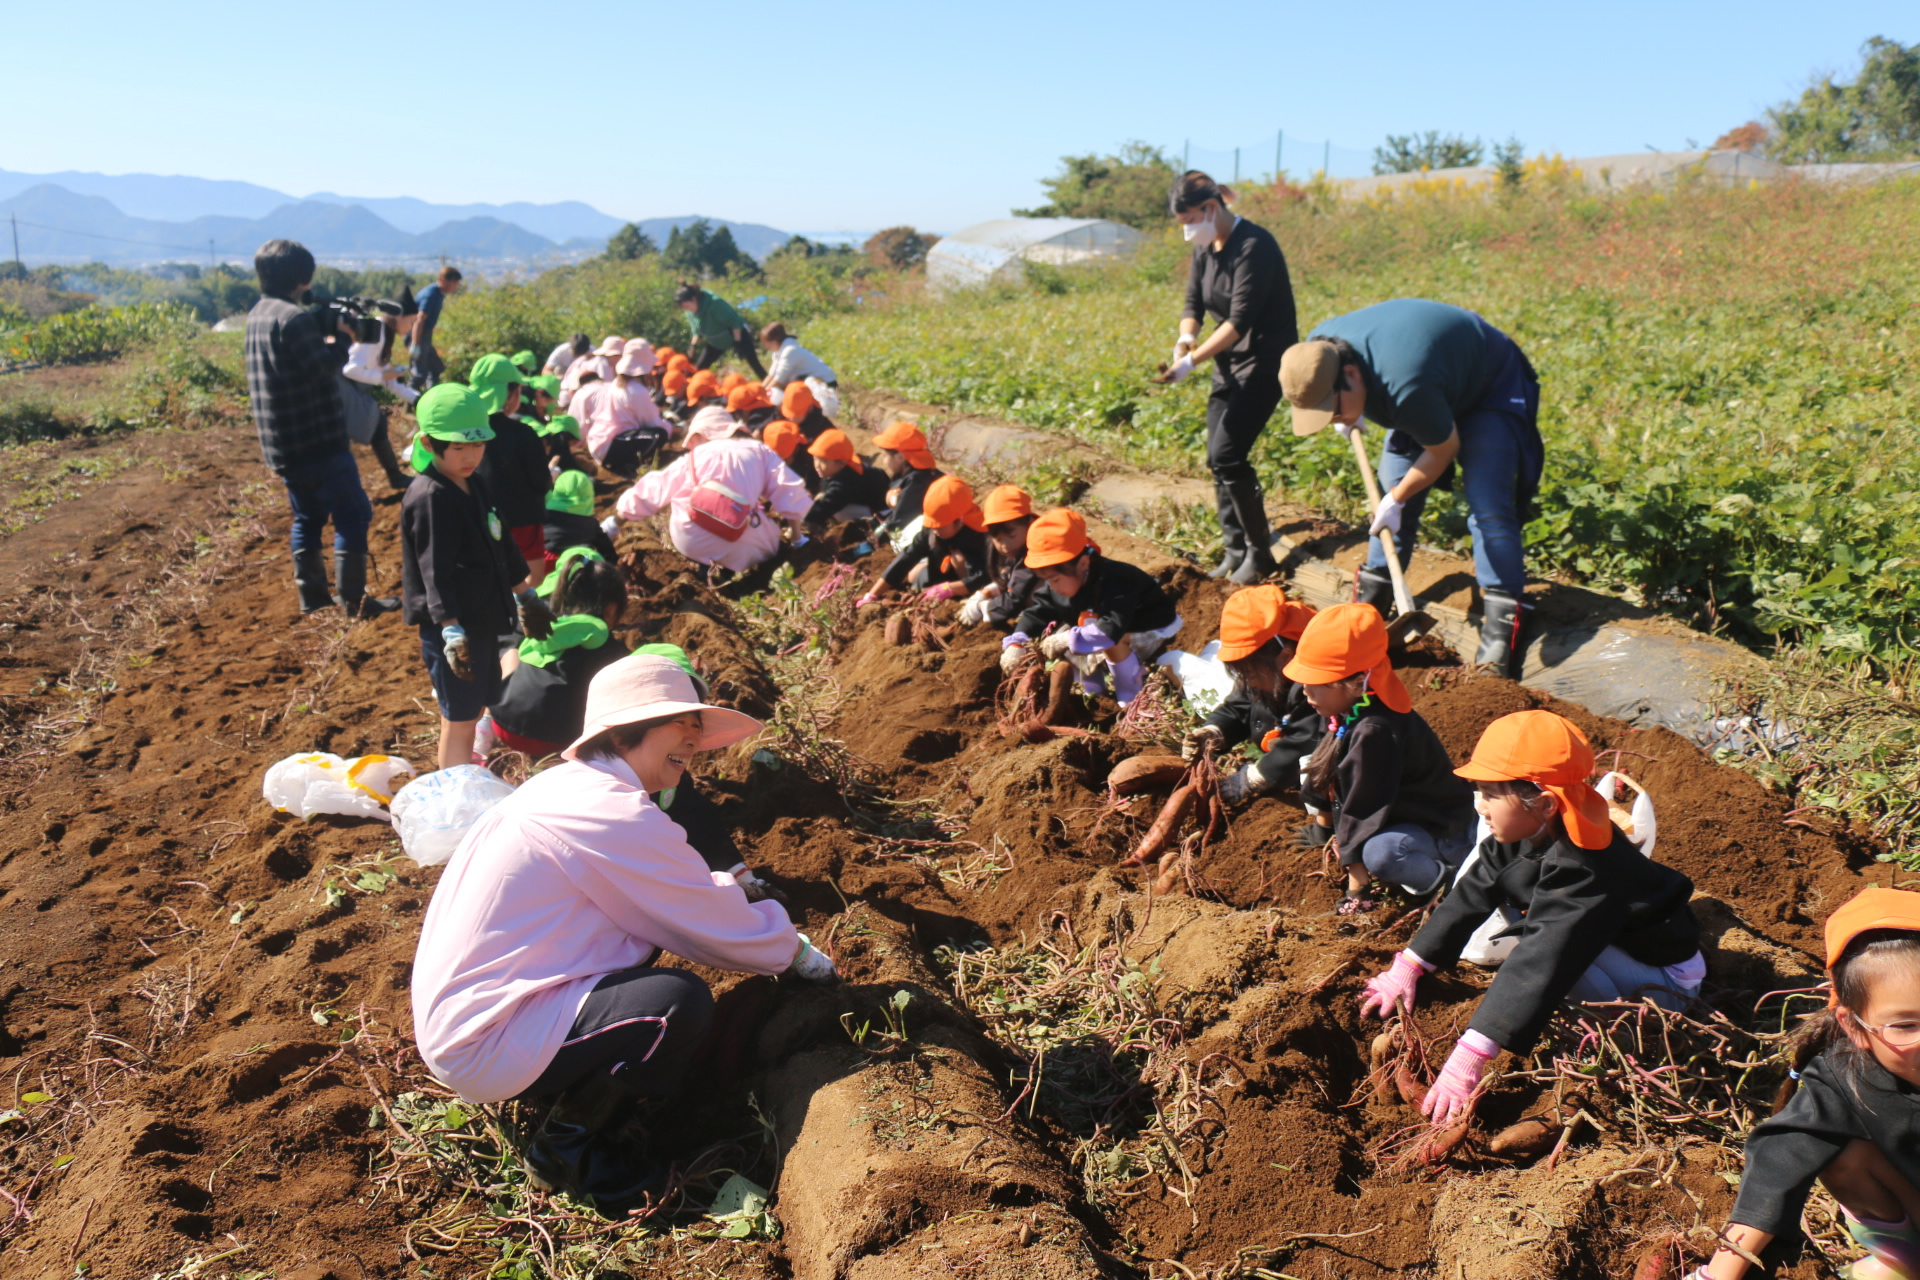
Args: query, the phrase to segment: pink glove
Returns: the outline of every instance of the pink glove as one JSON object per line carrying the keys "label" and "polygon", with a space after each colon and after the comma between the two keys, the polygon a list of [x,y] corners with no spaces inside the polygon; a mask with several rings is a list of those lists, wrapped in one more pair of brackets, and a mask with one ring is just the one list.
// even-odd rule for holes
{"label": "pink glove", "polygon": [[1360,1011],[1363,1016],[1375,1016],[1385,1019],[1395,1012],[1413,1010],[1418,979],[1431,971],[1432,967],[1408,949],[1397,952],[1389,970],[1377,975],[1367,983],[1360,1001]]}
{"label": "pink glove", "polygon": [[1470,1114],[1477,1090],[1488,1067],[1501,1051],[1501,1047],[1486,1036],[1470,1029],[1460,1039],[1421,1106],[1422,1111],[1437,1128],[1446,1128]]}
{"label": "pink glove", "polygon": [[955,581],[933,585],[924,590],[922,599],[929,602],[943,602],[958,598],[967,594],[964,582]]}
{"label": "pink glove", "polygon": [[869,607],[880,603],[881,598],[877,590],[869,592],[855,600],[855,608]]}

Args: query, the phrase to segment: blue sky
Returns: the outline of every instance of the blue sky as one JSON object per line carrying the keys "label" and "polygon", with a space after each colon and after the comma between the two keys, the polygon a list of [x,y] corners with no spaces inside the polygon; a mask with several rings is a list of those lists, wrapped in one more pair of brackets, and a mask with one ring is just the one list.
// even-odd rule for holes
{"label": "blue sky", "polygon": [[1851,72],[1867,36],[1920,41],[1920,5],[1863,0],[1816,11],[1772,0],[1546,5],[1112,3],[1107,5],[762,3],[573,5],[431,0],[349,7],[103,1],[80,10],[40,3],[10,10],[6,41],[17,53],[0,85],[0,168],[171,173],[252,181],[280,189],[460,201],[580,199],[627,218],[702,213],[796,230],[867,229],[906,222],[942,232],[1034,202],[1061,154],[1111,150],[1132,138],[1196,150],[1222,169],[1240,145],[1248,172],[1271,170],[1275,130],[1286,130],[1289,168],[1316,168],[1322,139],[1359,156],[1391,133],[1435,128],[1578,156],[1702,144],[1803,88],[1815,71]]}

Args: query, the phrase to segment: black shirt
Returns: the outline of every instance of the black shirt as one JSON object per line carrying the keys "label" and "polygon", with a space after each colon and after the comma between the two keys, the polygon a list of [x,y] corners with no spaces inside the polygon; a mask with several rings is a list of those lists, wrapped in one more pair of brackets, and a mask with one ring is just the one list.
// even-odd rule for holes
{"label": "black shirt", "polygon": [[1444,746],[1418,712],[1397,712],[1375,698],[1347,727],[1334,775],[1336,838],[1343,867],[1361,863],[1364,844],[1389,826],[1414,822],[1438,836],[1463,831],[1474,818],[1472,785],[1455,774]]}
{"label": "black shirt", "polygon": [[576,546],[585,546],[597,551],[609,564],[617,561],[617,553],[612,543],[598,522],[590,516],[548,509],[544,512],[543,531],[545,548],[548,554],[557,558],[563,551]]}
{"label": "black shirt", "polygon": [[458,622],[475,642],[507,633],[516,617],[513,588],[527,577],[528,568],[520,551],[495,513],[484,481],[477,473],[469,478],[465,492],[433,466],[413,479],[401,502],[403,620],[410,625],[445,625]]}
{"label": "black shirt", "polygon": [[796,446],[788,458],[783,460],[788,468],[802,481],[809,493],[817,498],[821,493],[823,482],[818,474],[813,456],[802,447]]}
{"label": "black shirt", "polygon": [[1408,947],[1438,969],[1452,966],[1474,933],[1497,907],[1518,908],[1525,916],[1515,928],[1519,938],[1469,1025],[1518,1055],[1529,1051],[1557,1005],[1607,946],[1614,945],[1645,965],[1668,966],[1688,960],[1699,951],[1699,926],[1689,905],[1693,884],[1684,874],[1650,860],[1615,827],[1611,845],[1599,851],[1583,849],[1562,835],[1542,850],[1527,843],[1501,844],[1489,838],[1480,844],[1478,860],[1462,874]]}
{"label": "black shirt", "polygon": [[822,480],[818,494],[805,519],[806,525],[818,527],[837,517],[846,507],[865,507],[868,514],[880,513],[885,507],[888,476],[871,461],[863,459],[864,470],[856,472],[852,466],[845,466],[833,476]]}
{"label": "black shirt", "polygon": [[1043,584],[1037,573],[1018,562],[1008,562],[990,547],[990,562],[993,577],[1002,590],[987,604],[987,620],[995,626],[1009,626],[1031,605],[1034,594]]}
{"label": "black shirt", "polygon": [[546,496],[553,486],[546,446],[530,426],[516,418],[497,413],[490,416],[489,423],[496,435],[488,443],[477,474],[483,477],[500,516],[509,529],[543,524]]}
{"label": "black shirt", "polygon": [[1286,680],[1285,716],[1276,716],[1263,701],[1237,686],[1204,723],[1220,729],[1228,746],[1250,741],[1259,747],[1272,731],[1281,731],[1271,750],[1263,749],[1261,773],[1271,782],[1284,787],[1296,784],[1300,763],[1315,750],[1325,730],[1326,718],[1313,711],[1305,696],[1304,686]]}
{"label": "black shirt", "polygon": [[881,536],[904,527],[922,515],[925,493],[928,487],[945,473],[936,468],[910,468],[903,476],[890,482],[886,491],[886,498],[889,509],[875,532]]}
{"label": "black shirt", "polygon": [[497,722],[516,735],[564,747],[573,742],[583,729],[588,686],[594,675],[613,662],[630,655],[628,649],[610,637],[596,649],[578,646],[566,650],[546,668],[522,661],[507,678],[499,700],[489,709]]}
{"label": "black shirt", "polygon": [[913,570],[923,563],[927,563],[926,584],[930,585],[960,579],[970,592],[984,588],[991,579],[987,571],[988,541],[986,533],[963,525],[952,540],[943,539],[931,528],[924,528],[884,571],[882,579],[886,585],[897,590],[906,585]]}
{"label": "black shirt", "polygon": [[1204,314],[1233,325],[1240,335],[1235,345],[1216,359],[1218,363],[1231,364],[1241,373],[1255,364],[1276,368],[1284,351],[1298,341],[1295,305],[1288,269],[1278,243],[1270,232],[1243,218],[1238,220],[1220,252],[1215,252],[1210,241],[1193,252],[1184,316],[1199,321]]}
{"label": "black shirt", "polygon": [[1178,618],[1177,606],[1155,579],[1134,565],[1109,559],[1095,550],[1091,555],[1088,576],[1079,593],[1068,601],[1043,581],[1033,595],[1031,604],[1018,618],[1014,630],[1037,640],[1050,625],[1077,626],[1083,613],[1092,613],[1104,633],[1116,642],[1133,633],[1162,630]]}

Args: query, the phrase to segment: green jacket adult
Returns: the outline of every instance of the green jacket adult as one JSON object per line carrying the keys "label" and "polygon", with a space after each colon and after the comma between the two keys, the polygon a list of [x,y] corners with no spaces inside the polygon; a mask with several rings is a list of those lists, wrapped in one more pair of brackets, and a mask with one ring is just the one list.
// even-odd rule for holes
{"label": "green jacket adult", "polygon": [[688,313],[692,342],[698,343],[703,341],[716,348],[731,349],[736,343],[736,333],[746,330],[746,323],[735,309],[726,301],[708,290],[699,289],[697,309]]}

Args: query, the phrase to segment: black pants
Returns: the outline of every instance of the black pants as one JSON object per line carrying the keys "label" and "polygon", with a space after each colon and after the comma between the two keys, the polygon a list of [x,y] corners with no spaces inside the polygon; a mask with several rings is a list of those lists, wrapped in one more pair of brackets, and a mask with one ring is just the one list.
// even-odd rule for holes
{"label": "black pants", "polygon": [[609,444],[601,465],[627,479],[635,478],[644,464],[652,459],[668,439],[666,431],[650,427],[640,427],[628,431],[614,438]]}
{"label": "black pants", "polygon": [[410,483],[400,467],[389,432],[389,425],[384,407],[370,443],[371,449],[393,487],[403,489]]}
{"label": "black pants", "polygon": [[557,1097],[593,1073],[615,1074],[637,1096],[664,1099],[678,1093],[694,1054],[704,1045],[713,1017],[713,996],[703,980],[683,970],[643,966],[605,975],[589,994],[561,1048],[540,1076],[518,1097],[525,1102]]}
{"label": "black pants", "polygon": [[1217,364],[1207,410],[1206,458],[1215,483],[1219,514],[1228,547],[1245,547],[1247,537],[1229,490],[1235,486],[1257,493],[1258,477],[1249,455],[1281,400],[1277,362],[1258,361],[1236,367]]}
{"label": "black pants", "polygon": [[[765,378],[765,371],[751,342],[748,338],[735,337],[730,348],[752,369],[756,378]],[[697,369],[707,369],[728,350],[728,346],[716,346],[703,339],[693,355],[693,361]]]}

